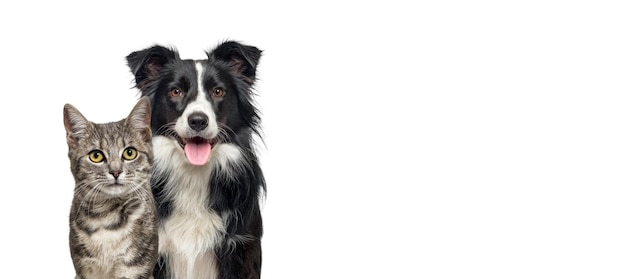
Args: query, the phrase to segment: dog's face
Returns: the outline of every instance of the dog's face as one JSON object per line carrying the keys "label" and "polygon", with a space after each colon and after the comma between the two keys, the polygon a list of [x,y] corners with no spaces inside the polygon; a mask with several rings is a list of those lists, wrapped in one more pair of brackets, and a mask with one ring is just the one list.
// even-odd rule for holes
{"label": "dog's face", "polygon": [[142,91],[142,95],[151,97],[153,115],[151,121],[152,129],[155,134],[167,137],[178,142],[189,163],[196,165],[206,165],[212,148],[221,143],[234,141],[237,134],[248,128],[254,129],[258,116],[251,102],[251,88],[255,80],[256,67],[261,53],[257,48],[240,44],[236,42],[225,42],[207,54],[207,60],[181,60],[175,50],[157,46],[131,53],[127,58],[129,65],[135,76],[137,87]]}

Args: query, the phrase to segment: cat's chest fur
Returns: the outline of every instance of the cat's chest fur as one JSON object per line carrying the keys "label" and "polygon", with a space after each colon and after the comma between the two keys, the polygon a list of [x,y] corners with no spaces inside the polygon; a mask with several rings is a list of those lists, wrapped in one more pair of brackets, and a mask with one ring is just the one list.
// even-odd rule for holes
{"label": "cat's chest fur", "polygon": [[115,251],[120,254],[123,255],[128,247],[133,244],[132,237],[130,237],[137,228],[139,219],[145,217],[146,210],[146,206],[137,201],[133,201],[110,208],[95,208],[93,212],[85,211],[77,212],[76,219],[72,221],[72,225],[77,237],[84,246],[94,254],[93,256],[105,258]]}
{"label": "cat's chest fur", "polygon": [[77,217],[73,220],[80,229],[95,238],[106,237],[122,237],[127,234],[131,233],[132,225],[138,219],[145,215],[146,211],[145,205],[137,200],[131,200],[125,203],[117,205],[90,209],[83,209],[75,213]]}
{"label": "cat's chest fur", "polygon": [[120,227],[125,225],[131,217],[141,216],[145,211],[141,200],[133,197],[127,197],[114,198],[96,203],[89,205],[84,205],[84,200],[90,197],[75,197],[72,211],[76,214],[74,219],[80,222],[88,223],[92,226],[105,228]]}
{"label": "cat's chest fur", "polygon": [[[73,243],[80,245],[74,245],[74,249],[80,249],[84,252],[79,252],[82,256],[76,259],[78,264],[85,267],[81,274],[87,278],[117,278],[114,269],[119,269],[119,266],[136,261],[137,252],[130,252],[138,249],[138,239],[148,237],[151,226],[145,226],[144,221],[149,215],[147,204],[136,200],[130,200],[125,203],[114,206],[109,205],[100,207],[96,206],[89,208],[75,206],[76,211],[72,211],[75,217],[70,221]],[[77,201],[74,205],[80,205]]]}

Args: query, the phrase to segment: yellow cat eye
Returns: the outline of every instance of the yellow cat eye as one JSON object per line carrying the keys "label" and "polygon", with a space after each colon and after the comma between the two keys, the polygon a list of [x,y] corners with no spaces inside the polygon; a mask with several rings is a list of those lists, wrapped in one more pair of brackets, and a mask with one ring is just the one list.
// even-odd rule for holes
{"label": "yellow cat eye", "polygon": [[123,158],[127,160],[132,160],[136,158],[137,156],[137,151],[135,148],[129,147],[124,150],[122,154]]}
{"label": "yellow cat eye", "polygon": [[97,163],[99,163],[103,161],[105,157],[104,157],[103,153],[99,150],[94,150],[89,153],[89,158],[92,162]]}

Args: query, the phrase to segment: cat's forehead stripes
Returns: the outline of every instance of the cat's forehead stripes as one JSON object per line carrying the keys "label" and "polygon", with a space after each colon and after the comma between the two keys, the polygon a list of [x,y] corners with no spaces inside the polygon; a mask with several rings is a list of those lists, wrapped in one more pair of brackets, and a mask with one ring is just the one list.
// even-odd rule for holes
{"label": "cat's forehead stripes", "polygon": [[118,150],[120,152],[127,147],[131,147],[135,145],[141,145],[142,140],[140,136],[136,135],[132,129],[128,129],[128,127],[120,126],[122,124],[120,122],[118,126],[107,124],[100,124],[96,125],[96,130],[92,133],[91,137],[94,145],[96,145],[102,148]]}

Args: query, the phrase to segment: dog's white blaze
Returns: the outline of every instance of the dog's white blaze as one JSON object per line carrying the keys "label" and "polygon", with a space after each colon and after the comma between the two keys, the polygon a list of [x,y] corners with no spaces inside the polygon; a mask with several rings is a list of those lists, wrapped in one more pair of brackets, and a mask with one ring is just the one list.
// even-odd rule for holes
{"label": "dog's white blaze", "polygon": [[206,114],[208,118],[208,127],[198,135],[207,138],[214,138],[218,133],[218,126],[216,116],[211,104],[208,100],[206,92],[202,84],[202,78],[204,71],[204,69],[201,63],[196,63],[196,67],[198,78],[197,84],[198,85],[196,98],[187,105],[181,116],[177,119],[174,130],[180,135],[184,137],[191,137],[194,132],[189,125],[187,119],[192,113],[199,112]]}
{"label": "dog's white blaze", "polygon": [[197,166],[189,164],[182,149],[177,141],[164,136],[153,136],[154,157],[154,172],[156,177],[167,174],[167,183],[164,187],[164,195],[172,201],[172,214],[164,220],[159,230],[159,251],[161,255],[172,255],[168,260],[173,278],[206,278],[209,273],[212,277],[207,278],[217,278],[217,262],[213,251],[222,240],[225,230],[224,221],[221,216],[207,207],[211,175],[218,170],[227,171],[234,165],[239,165],[243,160],[243,154],[237,146],[225,143],[216,145],[213,149],[208,164],[201,166]]}

